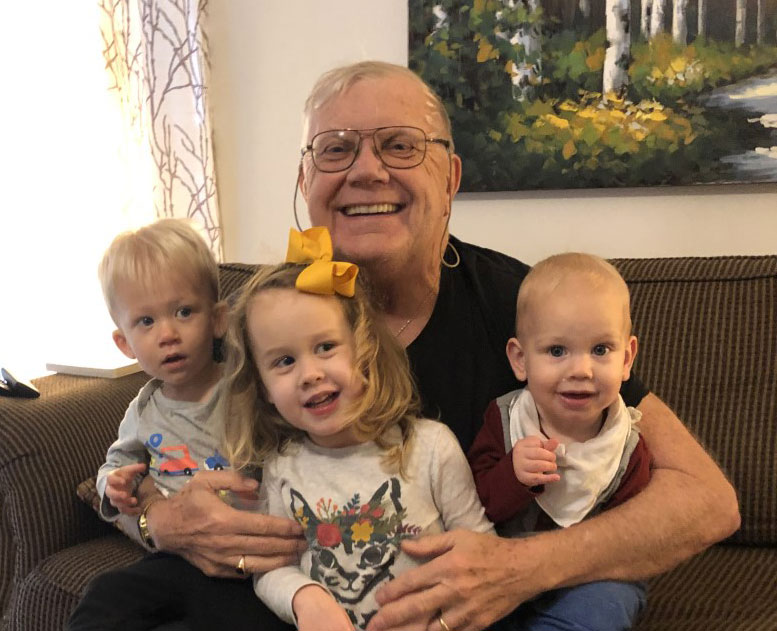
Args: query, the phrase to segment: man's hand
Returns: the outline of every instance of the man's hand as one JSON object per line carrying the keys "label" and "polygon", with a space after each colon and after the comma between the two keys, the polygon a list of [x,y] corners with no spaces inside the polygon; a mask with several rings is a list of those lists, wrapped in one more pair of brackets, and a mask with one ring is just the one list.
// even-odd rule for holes
{"label": "man's hand", "polygon": [[237,493],[255,491],[258,485],[256,481],[247,479],[232,471],[198,472],[181,492],[164,501],[157,501],[149,509],[147,513],[150,534],[159,549],[177,553],[202,570],[206,575],[236,578],[239,574],[236,569],[241,556],[245,557],[245,576],[257,572],[265,572],[286,565],[298,563],[298,556],[306,547],[301,527],[294,521],[278,517],[238,510],[227,505],[217,494],[221,489]]}
{"label": "man's hand", "polygon": [[556,439],[543,439],[537,435],[518,440],[513,446],[512,453],[513,468],[518,480],[527,487],[533,487],[559,481],[561,476],[553,472],[557,470],[555,450],[559,444]]}
{"label": "man's hand", "polygon": [[297,628],[301,631],[354,631],[354,627],[345,611],[326,590],[317,585],[306,585],[298,590],[294,596],[292,605],[297,621]]}
{"label": "man's hand", "polygon": [[640,580],[666,570],[734,531],[740,525],[734,490],[717,467],[670,410],[654,395],[648,394],[638,408],[643,412],[640,428],[653,455],[655,467],[650,483],[638,494],[622,504],[568,528],[545,532],[528,538],[510,539],[459,531],[403,542],[403,550],[413,556],[430,558],[430,562],[406,572],[380,589],[376,597],[382,606],[367,627],[369,631],[400,631],[406,622],[430,618],[428,631],[440,631],[441,626],[434,616],[438,610],[452,631],[474,631],[482,629],[534,596],[551,589],[599,580]]}
{"label": "man's hand", "polygon": [[108,475],[105,490],[105,495],[109,500],[111,505],[115,507],[120,513],[130,515],[138,515],[141,511],[138,499],[135,495],[135,481],[138,476],[144,474],[146,470],[146,463],[138,463],[117,468]]}
{"label": "man's hand", "polygon": [[368,631],[400,631],[419,620],[428,620],[426,628],[430,631],[440,631],[439,612],[450,629],[457,631],[479,631],[503,617],[523,602],[545,590],[545,585],[541,584],[542,558],[532,542],[540,537],[521,539],[504,539],[491,535],[459,530],[402,542],[402,550],[414,557],[431,559],[427,563],[408,571],[379,589],[377,597],[381,607],[367,626]]}

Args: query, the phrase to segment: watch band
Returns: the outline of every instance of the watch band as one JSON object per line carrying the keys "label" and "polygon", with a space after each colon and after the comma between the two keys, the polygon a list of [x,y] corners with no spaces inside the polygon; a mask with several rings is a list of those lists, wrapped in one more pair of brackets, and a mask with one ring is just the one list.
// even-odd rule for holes
{"label": "watch band", "polygon": [[140,536],[143,542],[149,549],[154,550],[158,549],[148,529],[147,512],[152,505],[163,498],[158,497],[153,499],[146,504],[138,518],[137,523]]}

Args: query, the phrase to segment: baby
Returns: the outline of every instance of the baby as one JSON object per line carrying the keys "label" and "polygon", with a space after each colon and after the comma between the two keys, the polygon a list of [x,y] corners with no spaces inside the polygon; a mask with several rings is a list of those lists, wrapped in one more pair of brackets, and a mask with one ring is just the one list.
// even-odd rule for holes
{"label": "baby", "polygon": [[[518,380],[527,382],[526,387],[497,398],[486,411],[484,424],[469,453],[478,492],[489,517],[503,536],[572,525],[622,502],[639,492],[650,478],[650,455],[636,428],[641,413],[625,406],[619,394],[621,383],[628,379],[637,350],[637,339],[631,333],[628,288],[618,272],[607,261],[591,255],[570,253],[553,256],[535,265],[521,285],[517,301],[516,336],[507,342],[507,357]],[[630,628],[645,598],[642,584],[602,582],[548,593],[519,609],[523,625],[532,617],[554,616],[588,624],[583,627],[605,630]],[[613,615],[611,605],[614,600],[623,616]]]}
{"label": "baby", "polygon": [[108,309],[117,327],[113,334],[114,343],[128,357],[137,359],[142,369],[152,378],[131,403],[120,426],[118,439],[112,444],[98,473],[97,488],[101,497],[100,513],[105,520],[114,521],[120,514],[137,515],[138,538],[148,547],[154,547],[146,526],[145,517],[151,502],[141,506],[135,492],[138,478],[148,473],[163,496],[176,492],[199,470],[226,468],[227,462],[218,452],[218,430],[213,418],[217,414],[222,371],[214,356],[214,341],[224,335],[226,326],[226,308],[219,300],[218,266],[212,254],[199,234],[185,220],[163,219],[136,231],[124,233],[115,238],[101,261],[99,275]]}

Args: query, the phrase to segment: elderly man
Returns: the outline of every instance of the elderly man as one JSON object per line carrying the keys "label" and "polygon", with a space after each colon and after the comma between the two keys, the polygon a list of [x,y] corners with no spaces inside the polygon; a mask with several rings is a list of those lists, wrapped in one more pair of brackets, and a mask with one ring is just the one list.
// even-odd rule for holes
{"label": "elderly man", "polygon": [[[461,242],[447,233],[451,204],[460,182],[461,160],[454,154],[450,123],[440,100],[412,71],[391,64],[366,62],[330,71],[319,80],[307,102],[303,155],[298,182],[314,225],[327,225],[342,259],[356,261],[368,275],[385,322],[408,351],[427,415],[438,416],[453,429],[465,450],[470,446],[489,400],[516,387],[503,349],[514,325],[516,293],[528,267],[509,257]],[[377,596],[382,606],[367,628],[371,631],[399,630],[426,620],[430,631],[473,631],[487,627],[535,595],[556,588],[605,579],[636,580],[664,571],[736,530],[739,522],[735,493],[718,468],[667,407],[633,378],[623,389],[624,400],[642,410],[641,430],[655,459],[652,480],[644,491],[619,507],[569,528],[522,539],[503,539],[459,530],[403,543],[406,553],[428,561],[382,587]],[[215,497],[218,489],[242,490],[251,486],[234,473],[216,472],[197,476],[178,497],[154,502],[145,515],[148,534],[159,549],[179,554],[209,576],[236,577],[236,568],[259,572],[288,563],[301,546],[297,525],[278,518],[234,511]],[[222,626],[235,630],[254,615],[249,586],[242,589],[246,603],[240,612],[221,609]]]}
{"label": "elderly man", "polygon": [[[469,446],[489,397],[510,388],[511,373],[504,357],[504,345],[514,325],[515,295],[526,268],[513,259],[459,242],[446,233],[453,198],[460,182],[461,160],[451,152],[452,133],[442,104],[426,85],[405,68],[367,62],[329,72],[316,85],[306,107],[306,151],[300,182],[313,225],[328,225],[341,255],[362,265],[378,291],[385,320],[408,349],[427,413],[441,410],[441,419],[453,428],[465,449]],[[663,571],[725,536],[738,527],[736,496],[722,474],[673,414],[655,395],[643,395],[641,385],[631,382],[623,396],[643,412],[641,429],[655,458],[653,479],[645,491],[619,508],[569,529],[520,540],[503,540],[465,532],[448,533],[406,544],[406,552],[434,560],[392,582],[378,595],[384,606],[368,627],[372,630],[400,629],[405,622],[441,611],[446,627],[458,630],[481,629],[539,592],[561,586],[603,579],[638,579]],[[423,162],[411,168],[401,169],[383,156],[385,126],[412,126],[423,130],[425,137]],[[332,172],[316,157],[316,145],[333,130],[360,130],[348,167]]]}

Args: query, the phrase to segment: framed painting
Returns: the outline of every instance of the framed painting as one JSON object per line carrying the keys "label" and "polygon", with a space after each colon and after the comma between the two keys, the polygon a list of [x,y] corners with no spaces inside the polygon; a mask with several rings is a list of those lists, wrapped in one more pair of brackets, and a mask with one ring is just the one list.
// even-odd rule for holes
{"label": "framed painting", "polygon": [[596,0],[409,0],[409,65],[442,96],[452,123],[456,150],[464,162],[463,191],[493,191],[767,182],[777,182],[777,0]]}

